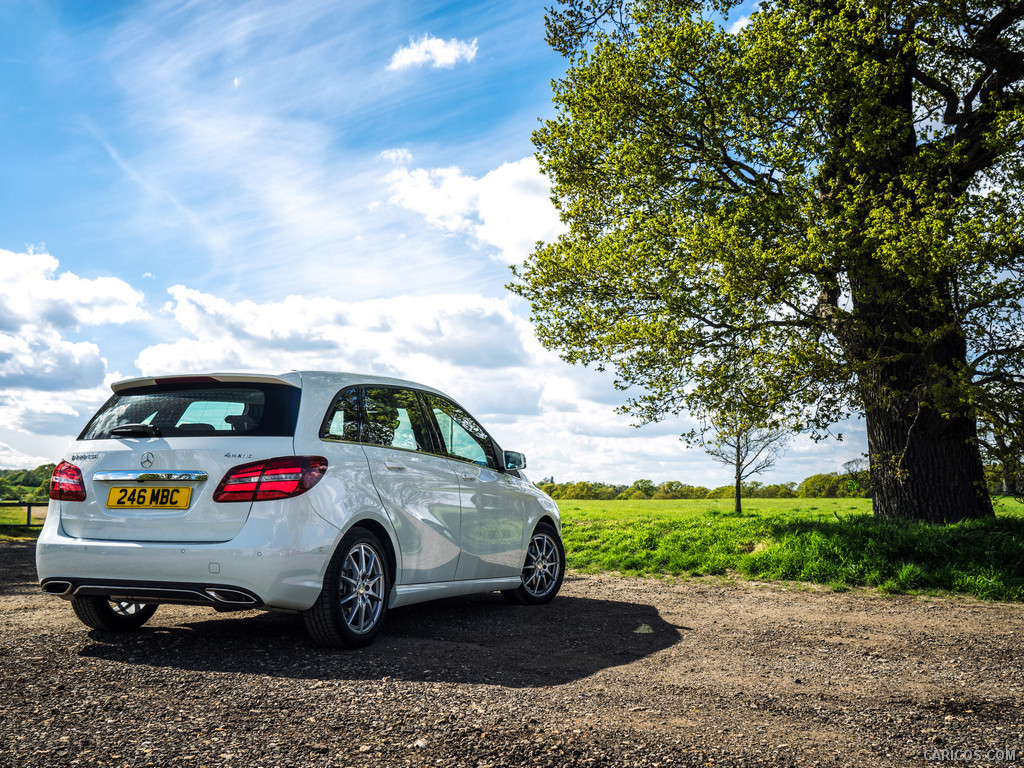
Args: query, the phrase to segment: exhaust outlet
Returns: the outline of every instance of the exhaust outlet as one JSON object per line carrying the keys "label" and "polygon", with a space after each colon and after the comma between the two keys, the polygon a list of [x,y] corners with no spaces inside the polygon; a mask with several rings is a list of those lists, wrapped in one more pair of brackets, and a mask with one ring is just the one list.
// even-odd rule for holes
{"label": "exhaust outlet", "polygon": [[71,582],[59,580],[52,581],[49,581],[41,587],[42,591],[47,594],[62,596],[67,595],[72,588]]}
{"label": "exhaust outlet", "polygon": [[208,588],[204,591],[217,602],[235,605],[255,605],[257,602],[255,598],[250,595],[243,592],[225,588]]}

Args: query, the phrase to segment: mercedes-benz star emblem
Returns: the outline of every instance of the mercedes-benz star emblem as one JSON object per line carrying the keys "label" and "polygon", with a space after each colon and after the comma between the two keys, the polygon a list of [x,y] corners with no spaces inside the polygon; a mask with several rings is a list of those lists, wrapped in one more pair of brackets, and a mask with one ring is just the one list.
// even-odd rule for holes
{"label": "mercedes-benz star emblem", "polygon": [[152,452],[145,452],[141,457],[140,461],[142,468],[149,468],[153,465],[154,461],[154,456]]}

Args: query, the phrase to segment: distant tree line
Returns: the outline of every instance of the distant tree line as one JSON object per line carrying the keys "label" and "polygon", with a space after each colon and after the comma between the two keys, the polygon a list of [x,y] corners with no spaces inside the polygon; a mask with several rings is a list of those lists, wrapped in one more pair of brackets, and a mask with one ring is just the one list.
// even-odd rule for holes
{"label": "distant tree line", "polygon": [[[726,499],[734,497],[734,484],[712,488],[691,485],[672,480],[657,484],[648,479],[640,479],[629,485],[582,481],[557,483],[549,477],[536,484],[554,499],[607,500],[660,499]],[[742,498],[871,498],[873,493],[867,459],[858,459],[844,464],[844,473],[834,472],[811,475],[799,483],[766,484],[755,481],[741,483]],[[1003,495],[1003,472],[1000,466],[993,465],[986,467],[989,494],[994,497]]]}
{"label": "distant tree line", "polygon": [[50,477],[55,466],[53,463],[39,466],[34,469],[12,469],[0,470],[0,500],[13,500],[37,502],[44,502],[48,499]]}
{"label": "distant tree line", "polygon": [[[734,484],[712,488],[691,485],[676,481],[668,481],[658,484],[648,479],[640,479],[629,485],[582,481],[555,483],[550,478],[538,483],[539,487],[555,499],[631,500],[638,499],[725,499],[734,497]],[[871,491],[869,474],[866,470],[862,472],[841,474],[835,472],[810,476],[800,483],[767,484],[755,481],[741,483],[742,498],[870,498]]]}

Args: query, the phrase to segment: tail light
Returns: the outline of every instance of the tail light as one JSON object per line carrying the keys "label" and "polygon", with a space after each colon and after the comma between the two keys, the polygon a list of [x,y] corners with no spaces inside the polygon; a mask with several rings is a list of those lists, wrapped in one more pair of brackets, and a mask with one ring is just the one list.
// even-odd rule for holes
{"label": "tail light", "polygon": [[328,466],[327,458],[316,456],[295,456],[274,458],[237,466],[228,471],[218,485],[212,497],[214,502],[253,501],[280,499],[301,495],[314,486],[322,477]]}
{"label": "tail light", "polygon": [[82,472],[77,466],[66,461],[62,461],[53,471],[50,482],[49,491],[49,498],[54,500],[80,502],[86,500],[86,491]]}

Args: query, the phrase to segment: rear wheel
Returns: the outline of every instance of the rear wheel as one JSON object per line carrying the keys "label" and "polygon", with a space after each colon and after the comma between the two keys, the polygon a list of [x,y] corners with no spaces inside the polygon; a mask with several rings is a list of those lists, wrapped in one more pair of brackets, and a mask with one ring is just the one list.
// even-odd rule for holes
{"label": "rear wheel", "polygon": [[503,596],[511,602],[522,604],[543,604],[552,600],[558,592],[564,576],[565,563],[564,548],[556,530],[548,523],[539,523],[531,538],[522,573],[522,584],[516,589],[502,591]]}
{"label": "rear wheel", "polygon": [[369,644],[381,629],[386,615],[389,590],[388,570],[383,547],[377,537],[367,529],[355,528],[342,539],[328,567],[321,592],[316,602],[304,615],[307,630],[314,641],[323,646],[353,648]]}
{"label": "rear wheel", "polygon": [[158,605],[123,601],[112,601],[102,597],[76,597],[71,600],[73,611],[83,623],[94,629],[107,632],[129,632],[137,629],[147,622],[155,613]]}

